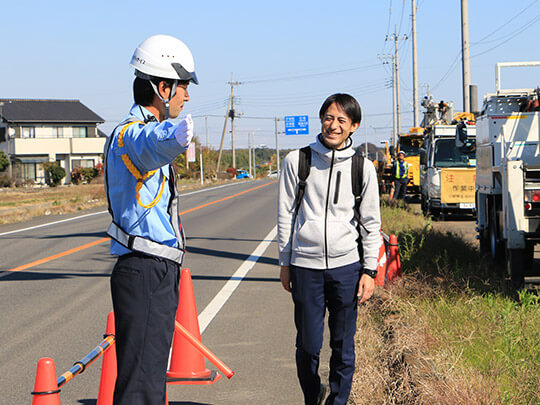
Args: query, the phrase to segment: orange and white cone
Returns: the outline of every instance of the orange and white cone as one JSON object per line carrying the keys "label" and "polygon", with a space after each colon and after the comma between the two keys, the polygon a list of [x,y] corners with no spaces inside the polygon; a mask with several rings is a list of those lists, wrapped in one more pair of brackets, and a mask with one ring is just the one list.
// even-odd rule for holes
{"label": "orange and white cone", "polygon": [[377,265],[377,275],[375,279],[375,286],[384,286],[385,279],[386,275],[387,265],[387,257],[385,244],[383,236],[381,234],[380,238],[380,242],[379,255]]}

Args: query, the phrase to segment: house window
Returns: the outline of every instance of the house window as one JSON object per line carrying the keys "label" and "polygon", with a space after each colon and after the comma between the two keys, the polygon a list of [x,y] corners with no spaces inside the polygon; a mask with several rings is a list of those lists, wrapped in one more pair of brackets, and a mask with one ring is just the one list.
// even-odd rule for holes
{"label": "house window", "polygon": [[62,138],[63,136],[63,127],[53,127],[53,137],[56,138]]}
{"label": "house window", "polygon": [[85,127],[73,127],[73,137],[76,138],[86,138],[87,136],[87,128]]}
{"label": "house window", "polygon": [[94,159],[73,159],[72,162],[72,168],[80,167],[83,168],[90,168],[94,167]]}
{"label": "house window", "polygon": [[37,179],[36,172],[37,174],[37,164],[35,163],[24,163],[22,166],[22,178],[25,180],[32,180],[36,181]]}
{"label": "house window", "polygon": [[33,127],[22,127],[22,138],[35,138],[35,128]]}

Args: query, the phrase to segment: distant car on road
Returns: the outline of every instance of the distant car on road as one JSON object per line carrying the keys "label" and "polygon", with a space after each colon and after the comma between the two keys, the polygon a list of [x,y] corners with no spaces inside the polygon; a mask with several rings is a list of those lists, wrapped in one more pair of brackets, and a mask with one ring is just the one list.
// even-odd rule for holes
{"label": "distant car on road", "polygon": [[245,170],[238,170],[236,173],[236,179],[241,179],[248,178],[250,177],[249,173]]}
{"label": "distant car on road", "polygon": [[277,170],[275,171],[270,172],[267,176],[269,178],[277,178],[278,176],[278,172]]}

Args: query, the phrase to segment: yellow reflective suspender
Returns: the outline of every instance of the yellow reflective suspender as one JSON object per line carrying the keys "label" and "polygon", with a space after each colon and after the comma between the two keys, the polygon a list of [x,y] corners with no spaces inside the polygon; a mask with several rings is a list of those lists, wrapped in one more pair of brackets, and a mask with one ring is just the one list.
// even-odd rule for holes
{"label": "yellow reflective suspender", "polygon": [[[165,180],[163,177],[161,184],[158,194],[154,200],[148,204],[143,204],[140,199],[140,195],[139,193],[144,183],[144,181],[156,173],[160,169],[156,170],[150,171],[141,176],[141,174],[131,161],[127,153],[123,153],[125,154],[121,154],[121,158],[129,172],[135,177],[137,181],[136,186],[136,196],[138,204],[142,207],[146,209],[151,208],[157,204],[161,198],[161,197],[164,190]],[[132,121],[123,127],[118,137],[118,144],[119,148],[124,148],[124,143],[123,136],[128,127],[134,124],[139,123],[144,125],[144,122],[140,121]]]}

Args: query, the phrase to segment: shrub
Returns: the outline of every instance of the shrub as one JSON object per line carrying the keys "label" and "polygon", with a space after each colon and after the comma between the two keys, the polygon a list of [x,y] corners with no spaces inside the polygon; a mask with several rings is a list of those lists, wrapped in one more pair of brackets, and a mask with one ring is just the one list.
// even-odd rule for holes
{"label": "shrub", "polygon": [[94,178],[98,176],[99,172],[98,169],[97,169],[93,167],[89,167],[85,168],[82,168],[81,171],[82,176],[84,181],[89,182]]}
{"label": "shrub", "polygon": [[95,165],[95,169],[98,171],[98,175],[103,175],[104,173],[104,164],[100,162],[101,163],[99,163]]}
{"label": "shrub", "polygon": [[66,175],[66,170],[56,163],[52,162],[42,163],[46,174],[45,179],[46,183],[51,187],[56,187]]}
{"label": "shrub", "polygon": [[4,171],[9,165],[9,160],[5,152],[1,151],[0,152],[0,171]]}
{"label": "shrub", "polygon": [[76,167],[72,170],[71,175],[71,181],[72,183],[77,185],[81,183],[82,181],[82,176],[81,169],[80,167]]}
{"label": "shrub", "polygon": [[232,167],[230,167],[225,171],[229,174],[230,178],[234,178],[236,174],[236,169]]}
{"label": "shrub", "polygon": [[13,179],[11,179],[7,173],[4,173],[0,174],[0,187],[11,187],[13,184]]}

